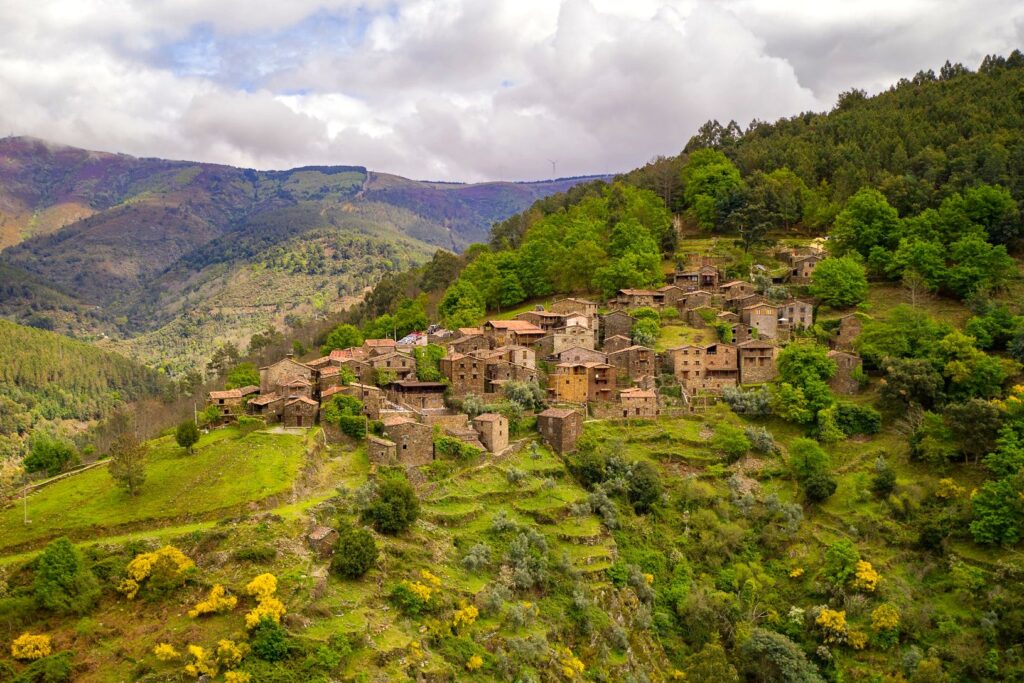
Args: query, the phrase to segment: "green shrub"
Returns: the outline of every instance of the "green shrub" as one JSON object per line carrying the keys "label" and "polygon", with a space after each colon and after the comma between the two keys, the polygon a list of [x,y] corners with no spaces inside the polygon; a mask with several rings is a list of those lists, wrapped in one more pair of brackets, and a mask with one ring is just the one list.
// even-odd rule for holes
{"label": "green shrub", "polygon": [[712,448],[722,454],[727,462],[732,463],[744,456],[751,448],[751,442],[746,436],[744,430],[740,428],[727,423],[721,423],[715,429],[715,433],[711,440]]}
{"label": "green shrub", "polygon": [[253,629],[250,635],[249,644],[253,654],[260,659],[271,662],[280,661],[288,657],[290,649],[289,637],[286,630],[269,616],[264,616]]}
{"label": "green shrub", "polygon": [[79,456],[71,442],[44,432],[38,432],[31,438],[31,450],[28,456],[24,458],[23,465],[28,473],[45,472],[50,476],[54,476],[67,469],[79,464]]}
{"label": "green shrub", "polygon": [[340,576],[353,579],[361,577],[374,566],[378,557],[378,549],[372,534],[364,529],[358,529],[347,527],[342,529],[335,547],[330,569]]}
{"label": "green shrub", "polygon": [[32,662],[21,674],[11,679],[11,683],[63,683],[72,681],[73,665],[73,652],[65,651]]}
{"label": "green shrub", "polygon": [[378,532],[390,535],[400,534],[412,526],[419,514],[419,502],[413,488],[405,479],[394,477],[383,478],[378,486],[374,498],[361,514],[362,521],[372,525]]}
{"label": "green shrub", "polygon": [[337,424],[341,432],[354,439],[360,440],[365,438],[367,421],[363,416],[353,415],[341,415],[338,419]]}
{"label": "green shrub", "polygon": [[194,421],[190,420],[186,420],[178,425],[175,432],[176,443],[190,454],[193,452],[193,447],[199,440],[199,431]]}
{"label": "green shrub", "polygon": [[834,585],[839,586],[845,585],[856,573],[856,565],[860,558],[859,552],[850,540],[843,539],[830,544],[825,553],[823,571],[825,575]]}
{"label": "green shrub", "polygon": [[237,561],[259,563],[265,563],[274,559],[277,554],[277,550],[273,547],[269,545],[255,545],[243,547],[237,550],[232,555],[233,559]]}
{"label": "green shrub", "polygon": [[33,592],[38,605],[44,609],[59,613],[71,613],[84,614],[91,608],[100,595],[100,589],[97,580],[86,565],[81,553],[67,538],[61,538],[52,542],[46,547],[37,560],[33,586]]}
{"label": "green shrub", "polygon": [[806,497],[810,502],[819,503],[825,501],[834,494],[837,488],[837,482],[825,473],[815,473],[801,482],[802,487]]}
{"label": "green shrub", "polygon": [[435,452],[442,457],[456,460],[460,462],[468,462],[480,456],[482,451],[454,437],[448,436],[439,436],[434,439],[434,444]]}
{"label": "green shrub", "polygon": [[634,467],[628,480],[628,497],[634,508],[639,513],[644,513],[648,511],[660,500],[662,493],[662,488],[659,475],[652,464],[645,461],[639,461]]}
{"label": "green shrub", "polygon": [[881,430],[881,414],[872,407],[846,403],[838,403],[837,408],[836,421],[842,432],[848,436],[859,434],[871,435],[876,434]]}

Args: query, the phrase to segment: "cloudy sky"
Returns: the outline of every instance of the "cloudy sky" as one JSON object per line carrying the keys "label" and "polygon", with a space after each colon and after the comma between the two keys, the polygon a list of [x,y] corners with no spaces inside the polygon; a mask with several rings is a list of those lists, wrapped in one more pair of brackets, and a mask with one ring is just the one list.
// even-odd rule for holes
{"label": "cloudy sky", "polygon": [[307,164],[357,164],[417,178],[462,180],[535,179],[550,176],[552,159],[560,176],[628,170],[659,154],[676,154],[703,121],[714,118],[742,123],[831,107],[838,93],[853,86],[875,92],[921,69],[938,69],[947,58],[975,69],[987,52],[1004,54],[1024,44],[1024,2],[1013,0],[364,0],[12,0],[0,3],[0,134],[32,135],[92,149],[265,168],[284,168]]}

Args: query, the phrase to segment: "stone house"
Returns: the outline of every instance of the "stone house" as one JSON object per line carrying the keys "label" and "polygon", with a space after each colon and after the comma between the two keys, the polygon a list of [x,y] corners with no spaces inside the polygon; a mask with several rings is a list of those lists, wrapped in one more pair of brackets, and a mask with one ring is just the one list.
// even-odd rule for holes
{"label": "stone house", "polygon": [[296,428],[309,427],[314,426],[319,410],[319,402],[305,396],[295,396],[287,399],[284,403],[282,415],[282,421],[285,427],[292,427]]}
{"label": "stone house", "polygon": [[417,410],[437,410],[445,408],[444,397],[447,386],[444,382],[422,381],[411,379],[394,381],[387,386],[386,391],[388,399],[395,403]]}
{"label": "stone house", "polygon": [[686,296],[681,300],[680,307],[681,312],[700,307],[704,307],[711,306],[714,302],[714,294],[705,290],[698,289],[687,292]]}
{"label": "stone house", "polygon": [[553,301],[549,309],[553,312],[565,314],[578,313],[583,315],[592,320],[597,317],[598,303],[580,298],[569,297]]}
{"label": "stone house", "polygon": [[631,339],[632,328],[636,321],[634,317],[621,310],[615,310],[601,317],[601,326],[604,337],[606,340],[611,337],[620,335]]}
{"label": "stone house", "polygon": [[454,397],[462,398],[470,394],[481,396],[485,391],[486,379],[485,368],[487,362],[473,354],[451,353],[439,361],[439,368],[441,372],[449,381],[451,393]]}
{"label": "stone house", "polygon": [[385,418],[384,423],[384,435],[395,444],[395,456],[398,463],[407,466],[418,466],[427,464],[433,460],[433,429],[428,425],[422,424],[406,417],[397,416]]}
{"label": "stone house", "polygon": [[657,417],[660,413],[656,391],[637,388],[627,388],[619,392],[619,400],[622,417],[652,419]]}
{"label": "stone house", "polygon": [[608,353],[620,350],[628,347],[632,345],[632,341],[630,336],[620,334],[604,338],[603,350]]}
{"label": "stone house", "polygon": [[716,316],[716,320],[722,322],[731,323],[735,323],[740,321],[740,317],[737,313],[730,311],[720,311]]}
{"label": "stone house", "polygon": [[574,347],[580,347],[592,349],[595,347],[595,338],[594,331],[588,327],[577,324],[573,324],[554,330],[552,334],[552,348],[549,352],[550,355],[555,355],[566,349]]}
{"label": "stone house", "polygon": [[317,525],[306,536],[307,545],[322,559],[326,559],[333,554],[335,545],[339,538],[339,533],[335,530],[329,527]]}
{"label": "stone house", "polygon": [[856,314],[847,314],[840,318],[838,327],[834,332],[831,340],[831,344],[835,349],[845,351],[852,351],[856,340],[862,332],[863,326],[860,316]]}
{"label": "stone house", "polygon": [[261,417],[268,423],[276,422],[280,420],[283,413],[286,396],[282,396],[275,393],[262,394],[254,398],[250,399],[246,407],[248,413]]}
{"label": "stone house", "polygon": [[739,297],[728,301],[728,306],[733,310],[739,312],[745,307],[757,304],[765,304],[769,303],[767,298],[763,295],[755,293]]}
{"label": "stone house", "polygon": [[620,306],[626,308],[651,307],[658,308],[664,304],[664,295],[659,290],[648,290],[628,288],[619,290],[616,297],[613,301],[614,305]]}
{"label": "stone house", "polygon": [[472,335],[460,336],[446,343],[446,347],[450,353],[454,352],[462,354],[466,354],[489,349],[491,345],[489,340],[481,333]]}
{"label": "stone house", "polygon": [[804,284],[808,283],[816,266],[825,257],[820,254],[806,254],[793,257],[790,264],[790,281],[796,284]]}
{"label": "stone house", "polygon": [[338,366],[328,366],[317,370],[317,384],[321,393],[325,390],[334,387],[342,385],[342,368]]}
{"label": "stone house", "polygon": [[536,369],[510,362],[499,356],[494,358],[487,358],[485,370],[486,381],[485,394],[501,393],[505,384],[511,381],[533,383],[537,382],[538,374]]}
{"label": "stone house", "polygon": [[633,345],[624,349],[608,354],[608,363],[616,367],[620,375],[625,375],[631,380],[635,380],[641,377],[654,374],[656,369],[655,362],[655,354],[653,349],[639,345]]}
{"label": "stone house", "polygon": [[398,464],[396,445],[393,441],[373,435],[368,435],[367,440],[367,444],[368,458],[370,463],[379,465],[388,466]]}
{"label": "stone house", "polygon": [[396,352],[388,352],[371,356],[367,362],[372,367],[375,372],[380,371],[392,372],[398,380],[414,378],[416,370],[416,362],[414,357],[408,354]]}
{"label": "stone house", "polygon": [[364,341],[363,348],[368,356],[375,356],[396,352],[398,345],[394,339],[368,339]]}
{"label": "stone house", "polygon": [[353,382],[354,383],[329,388],[321,392],[321,400],[323,404],[337,394],[344,394],[360,400],[364,404],[363,413],[371,419],[378,420],[385,394],[381,388],[371,385]]}
{"label": "stone house", "polygon": [[493,346],[517,345],[524,346],[530,346],[545,336],[544,330],[529,322],[522,320],[489,320],[483,324],[484,336],[489,338]]}
{"label": "stone house", "polygon": [[739,383],[744,384],[752,384],[768,382],[777,377],[776,356],[776,347],[763,341],[755,339],[750,339],[736,344],[739,370]]}
{"label": "stone house", "polygon": [[576,403],[586,403],[590,401],[608,401],[612,399],[616,384],[615,366],[603,363],[562,363],[555,366],[554,371],[548,378],[548,393],[552,400]]}
{"label": "stone house", "polygon": [[521,366],[530,369],[536,369],[536,352],[532,349],[528,347],[519,345],[506,345],[495,348],[481,355],[488,358],[503,361]]}
{"label": "stone house", "polygon": [[[584,363],[588,362],[607,363],[607,355],[603,352],[591,349],[579,347],[573,347],[564,350],[557,354],[556,357],[559,363]],[[626,339],[627,343],[630,340]]]}
{"label": "stone house", "polygon": [[501,453],[508,447],[509,439],[509,426],[507,418],[499,414],[493,413],[484,413],[474,418],[472,422],[474,427],[478,433],[480,441],[490,453]]}
{"label": "stone house", "polygon": [[759,303],[744,307],[740,312],[741,321],[748,326],[756,330],[759,336],[775,339],[778,334],[779,308],[771,304]]}
{"label": "stone house", "polygon": [[737,347],[730,344],[719,343],[705,346],[687,345],[670,349],[666,356],[669,367],[678,383],[689,393],[700,391],[718,392],[726,386],[736,386],[739,381],[739,373]]}
{"label": "stone house", "polygon": [[807,328],[813,324],[813,305],[803,301],[794,299],[782,303],[779,307],[779,317],[785,319],[789,324],[792,329]]}
{"label": "stone house", "polygon": [[704,265],[695,269],[679,271],[679,269],[673,273],[673,284],[677,285],[689,291],[701,289],[710,290],[717,290],[720,279],[720,274],[718,268],[712,265]]}
{"label": "stone house", "polygon": [[543,440],[556,452],[562,454],[569,453],[575,450],[576,444],[583,428],[583,422],[581,414],[575,410],[555,408],[550,408],[537,415],[537,426]]}
{"label": "stone house", "polygon": [[658,289],[662,296],[662,304],[665,306],[678,308],[685,299],[688,293],[684,288],[674,284],[669,284]]}
{"label": "stone house", "polygon": [[738,280],[734,280],[722,285],[720,289],[724,296],[727,302],[731,300],[741,298],[755,293],[756,289],[755,285],[749,282]]}
{"label": "stone house", "polygon": [[315,386],[312,382],[303,378],[296,377],[279,386],[279,391],[290,398],[302,396],[308,398],[313,398],[313,394]]}
{"label": "stone house", "polygon": [[856,394],[860,389],[860,385],[856,377],[862,367],[862,360],[860,356],[843,351],[833,350],[828,352],[828,357],[836,363],[837,369],[836,374],[829,380],[829,386],[838,393],[848,395]]}
{"label": "stone house", "polygon": [[516,315],[514,319],[528,322],[545,331],[550,332],[565,324],[566,314],[561,314],[556,312],[546,311],[542,308],[538,306],[539,310],[526,311]]}
{"label": "stone house", "polygon": [[210,391],[208,397],[208,405],[216,406],[221,416],[226,417],[236,416],[242,413],[246,402],[245,399],[259,392],[259,387],[253,386],[247,386],[245,387],[219,391]]}
{"label": "stone house", "polygon": [[311,386],[314,379],[314,370],[308,366],[295,360],[292,354],[288,354],[287,356],[268,366],[259,368],[260,376],[260,394],[267,394],[272,393],[285,394],[289,393],[283,389],[286,384],[296,379],[306,380]]}
{"label": "stone house", "polygon": [[754,328],[741,322],[733,322],[731,326],[732,336],[733,343],[740,343],[755,338],[754,332]]}

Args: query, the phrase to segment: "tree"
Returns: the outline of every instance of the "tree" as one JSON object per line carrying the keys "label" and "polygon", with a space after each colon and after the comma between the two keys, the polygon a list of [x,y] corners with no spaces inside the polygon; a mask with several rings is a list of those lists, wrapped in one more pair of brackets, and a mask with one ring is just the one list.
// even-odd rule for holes
{"label": "tree", "polygon": [[240,352],[235,344],[229,342],[221,345],[215,350],[210,360],[207,364],[207,370],[214,372],[218,376],[226,376],[229,370],[238,364],[240,360]]}
{"label": "tree", "polygon": [[439,365],[441,359],[445,357],[446,349],[440,345],[432,344],[428,344],[427,346],[417,347],[413,351],[416,362],[416,369],[417,379],[421,381],[441,381],[443,378]]}
{"label": "tree", "polygon": [[735,668],[730,664],[723,647],[717,638],[705,644],[701,650],[687,658],[685,665],[686,675],[686,680],[695,683],[739,683],[739,677]]}
{"label": "tree", "polygon": [[827,454],[813,439],[801,438],[795,440],[790,447],[789,465],[794,476],[801,485],[807,498],[812,502],[823,502],[835,492],[837,485],[829,474],[829,459]]}
{"label": "tree", "polygon": [[326,356],[335,350],[362,346],[364,340],[362,335],[358,328],[350,324],[340,324],[330,331],[320,349],[322,354]]}
{"label": "tree", "polygon": [[73,444],[69,441],[44,431],[40,431],[32,436],[30,454],[25,458],[23,463],[26,471],[30,473],[45,472],[50,476],[54,476],[68,468],[78,464],[79,458]]}
{"label": "tree", "polygon": [[145,468],[148,449],[131,431],[125,431],[114,442],[110,451],[110,463],[108,467],[108,472],[118,485],[125,489],[132,496],[137,495],[145,479]]}
{"label": "tree", "polygon": [[230,389],[239,388],[247,386],[259,386],[260,382],[260,377],[259,372],[253,363],[249,362],[245,362],[237,365],[228,372],[225,381],[225,388]]}
{"label": "tree", "polygon": [[853,257],[826,258],[816,266],[812,274],[810,289],[810,293],[825,303],[835,308],[846,308],[861,303],[867,297],[868,285],[865,268]]}
{"label": "tree", "polygon": [[653,347],[660,333],[660,326],[658,322],[649,318],[638,319],[633,326],[632,331],[632,338],[634,343],[642,346]]}
{"label": "tree", "polygon": [[744,663],[745,680],[761,683],[823,683],[823,679],[798,645],[784,635],[762,628],[754,628],[750,635],[739,648],[739,653]]}
{"label": "tree", "polygon": [[727,462],[731,463],[737,461],[751,449],[751,444],[743,429],[726,423],[721,423],[716,428],[710,444],[713,449],[723,454]]}
{"label": "tree", "polygon": [[864,259],[868,258],[873,247],[880,246],[890,250],[895,247],[899,236],[899,215],[879,191],[869,188],[862,188],[848,200],[846,205],[836,218],[831,235],[835,249],[838,255],[857,251]]}
{"label": "tree", "polygon": [[441,301],[438,309],[445,325],[451,328],[465,327],[477,325],[486,313],[484,298],[473,284],[461,278],[449,287]]}
{"label": "tree", "polygon": [[187,420],[178,425],[175,435],[176,441],[179,446],[186,449],[189,454],[193,454],[193,447],[199,440],[200,436],[198,428],[193,420]]}
{"label": "tree", "polygon": [[396,477],[386,477],[378,486],[374,498],[361,514],[362,522],[371,524],[378,532],[389,535],[397,535],[409,529],[416,520],[419,513],[419,502],[412,486],[405,479]]}
{"label": "tree", "polygon": [[652,464],[646,461],[639,461],[634,466],[628,479],[628,498],[637,512],[642,514],[648,512],[661,497],[662,489],[659,475]]}
{"label": "tree", "polygon": [[274,619],[269,616],[263,616],[250,633],[249,644],[253,654],[260,659],[273,662],[282,660],[289,656],[290,646],[287,631]]}
{"label": "tree", "polygon": [[85,563],[80,551],[66,538],[60,538],[47,545],[37,560],[33,584],[33,594],[38,605],[43,609],[58,613],[70,613],[83,614],[88,612],[99,596],[101,591],[97,580]]}
{"label": "tree", "polygon": [[984,228],[990,242],[997,244],[1011,244],[1024,234],[1024,225],[1016,202],[1008,190],[998,185],[979,184],[964,191],[962,198],[958,197],[960,205],[972,222]]}
{"label": "tree", "polygon": [[994,449],[1003,424],[1003,413],[991,402],[977,398],[971,398],[965,402],[948,405],[945,410],[945,418],[951,432],[967,462],[973,459],[976,463],[983,456]]}
{"label": "tree", "polygon": [[710,149],[702,149],[691,153],[681,173],[681,177],[684,187],[684,200],[696,222],[705,230],[712,231],[723,228],[729,215],[739,205],[737,198],[741,196],[743,189],[743,182],[738,169],[722,152]]}
{"label": "tree", "polygon": [[859,552],[850,540],[844,538],[829,545],[825,552],[824,559],[823,573],[835,587],[843,586],[855,576],[857,564],[861,560]]}
{"label": "tree", "polygon": [[335,546],[331,564],[332,571],[345,578],[355,579],[361,577],[374,566],[378,557],[378,551],[376,543],[371,533],[364,529],[358,529],[347,526],[340,530],[339,538]]}
{"label": "tree", "polygon": [[15,493],[24,476],[25,470],[23,466],[14,457],[0,456],[0,504],[7,502]]}

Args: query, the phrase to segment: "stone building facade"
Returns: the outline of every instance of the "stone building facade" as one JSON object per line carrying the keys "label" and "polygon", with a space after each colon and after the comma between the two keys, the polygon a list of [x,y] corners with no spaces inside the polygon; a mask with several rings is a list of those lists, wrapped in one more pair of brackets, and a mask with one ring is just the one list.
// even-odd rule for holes
{"label": "stone building facade", "polygon": [[562,454],[573,452],[583,427],[583,421],[580,413],[572,409],[550,408],[537,415],[537,426],[543,440],[556,452]]}
{"label": "stone building facade", "polygon": [[499,414],[493,413],[484,413],[474,418],[472,422],[474,428],[478,432],[480,441],[490,453],[501,453],[508,447],[509,439],[509,424],[507,418]]}

